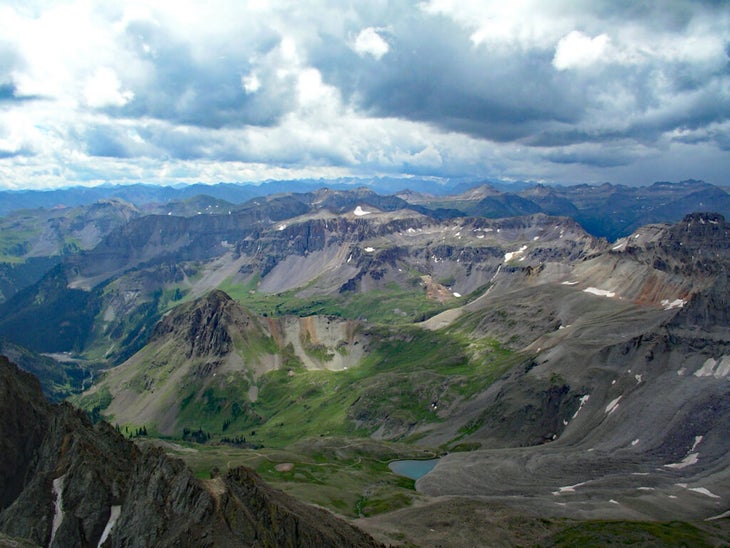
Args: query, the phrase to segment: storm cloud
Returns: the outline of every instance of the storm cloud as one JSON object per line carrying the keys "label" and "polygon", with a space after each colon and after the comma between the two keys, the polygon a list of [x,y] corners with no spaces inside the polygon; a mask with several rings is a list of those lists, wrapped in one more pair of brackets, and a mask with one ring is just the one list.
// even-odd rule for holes
{"label": "storm cloud", "polygon": [[637,184],[697,177],[726,185],[730,126],[730,6],[723,2],[538,1],[502,2],[484,0],[344,3],[332,0],[292,1],[283,0],[147,2],[55,1],[51,2],[9,2],[0,8],[0,187],[19,188],[139,181],[164,183],[266,180],[272,178],[371,176],[381,175],[520,179],[553,182],[610,181]]}

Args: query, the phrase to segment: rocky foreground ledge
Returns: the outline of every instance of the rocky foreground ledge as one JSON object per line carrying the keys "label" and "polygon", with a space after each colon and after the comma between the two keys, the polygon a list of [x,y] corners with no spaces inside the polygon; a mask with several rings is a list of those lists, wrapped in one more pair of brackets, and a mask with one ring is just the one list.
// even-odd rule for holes
{"label": "rocky foreground ledge", "polygon": [[85,414],[68,404],[54,405],[44,400],[38,380],[0,356],[0,545],[26,546],[26,540],[42,546],[317,546],[380,546],[371,537],[323,510],[307,506],[270,487],[252,470],[241,466],[211,480],[200,480],[179,460],[171,458],[158,448],[140,449],[104,422],[93,426]]}

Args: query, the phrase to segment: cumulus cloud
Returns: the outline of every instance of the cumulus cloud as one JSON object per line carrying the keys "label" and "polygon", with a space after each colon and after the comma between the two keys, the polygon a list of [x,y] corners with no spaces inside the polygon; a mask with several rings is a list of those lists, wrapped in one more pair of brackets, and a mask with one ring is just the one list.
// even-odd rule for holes
{"label": "cumulus cloud", "polygon": [[131,90],[121,90],[121,83],[114,70],[107,67],[99,67],[93,75],[88,78],[84,87],[83,93],[86,103],[93,108],[98,108],[110,106],[121,107],[133,99],[134,94]]}
{"label": "cumulus cloud", "polygon": [[528,0],[427,0],[411,3],[268,0],[195,2],[69,0],[62,2],[5,3],[0,12],[0,187],[28,184],[56,186],[78,182],[261,180],[270,177],[369,175],[373,174],[490,177],[568,182],[615,180],[634,183],[688,176],[721,182],[730,165],[726,127],[730,120],[730,80],[727,38],[730,34],[730,6],[720,2],[583,2]]}
{"label": "cumulus cloud", "polygon": [[262,84],[256,73],[252,73],[241,77],[242,86],[247,94],[251,94],[255,93],[261,89]]}
{"label": "cumulus cloud", "polygon": [[362,29],[355,39],[352,46],[357,53],[362,56],[369,55],[378,60],[382,58],[388,52],[390,48],[387,42],[378,34],[378,30],[372,27]]}
{"label": "cumulus cloud", "polygon": [[601,60],[605,55],[609,46],[610,39],[605,33],[592,38],[579,31],[573,31],[562,38],[558,42],[552,64],[558,70],[564,70],[574,68],[582,68],[587,67]]}

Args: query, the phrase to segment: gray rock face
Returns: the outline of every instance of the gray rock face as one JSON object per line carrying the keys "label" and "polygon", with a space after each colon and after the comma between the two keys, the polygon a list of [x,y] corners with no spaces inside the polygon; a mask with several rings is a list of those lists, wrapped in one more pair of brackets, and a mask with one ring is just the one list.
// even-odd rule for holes
{"label": "gray rock face", "polygon": [[199,300],[183,312],[179,312],[168,315],[156,326],[153,337],[159,338],[172,333],[185,345],[187,358],[203,356],[220,357],[230,352],[233,342],[227,328],[233,325],[243,328],[252,321],[235,301],[225,293],[219,290],[214,290],[203,299]]}
{"label": "gray rock face", "polygon": [[196,479],[181,461],[167,457],[161,449],[139,449],[104,422],[93,426],[84,414],[67,404],[51,405],[43,400],[38,382],[0,356],[0,530],[2,534],[47,546],[210,546],[233,545],[290,546],[379,546],[370,537],[324,511],[308,507],[266,486],[256,474],[244,468],[232,469],[225,476],[206,481]]}
{"label": "gray rock face", "polygon": [[5,509],[17,498],[22,491],[33,461],[35,448],[39,446],[49,427],[47,417],[49,406],[42,397],[40,384],[32,375],[13,368],[6,360],[0,357],[0,431],[4,433],[0,438],[0,509]]}
{"label": "gray rock face", "polygon": [[[465,415],[479,428],[465,440],[491,448],[446,457],[431,473],[418,481],[418,488],[432,495],[477,495],[505,503],[517,496],[522,506],[544,515],[625,519],[710,519],[724,514],[730,501],[730,456],[727,439],[730,426],[730,259],[728,225],[719,214],[693,214],[675,225],[643,229],[626,251],[631,260],[683,277],[694,290],[684,299],[650,305],[554,287],[529,288],[490,301],[485,307],[503,307],[508,317],[518,317],[521,305],[532,300],[541,305],[543,321],[555,324],[525,346],[526,360],[468,405]],[[484,313],[478,328],[490,333],[492,316]]]}

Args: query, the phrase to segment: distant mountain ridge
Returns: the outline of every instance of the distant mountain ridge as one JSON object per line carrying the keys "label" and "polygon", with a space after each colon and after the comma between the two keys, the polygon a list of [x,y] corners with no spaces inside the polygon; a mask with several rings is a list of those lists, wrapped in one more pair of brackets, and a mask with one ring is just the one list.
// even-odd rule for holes
{"label": "distant mountain ridge", "polygon": [[[139,183],[127,185],[104,185],[92,187],[75,187],[47,190],[0,190],[0,216],[22,209],[65,207],[88,205],[101,200],[120,199],[140,207],[149,204],[162,204],[174,201],[183,201],[202,194],[236,204],[240,204],[252,198],[280,193],[292,193],[313,191],[325,187],[340,190],[351,190],[364,185],[381,194],[392,194],[409,186],[416,186],[424,191],[439,195],[451,192],[459,192],[470,183],[458,182],[446,184],[429,179],[374,178],[365,179],[357,178],[341,178],[339,179],[311,179],[271,181],[256,184],[252,183],[234,183],[199,184],[171,186]],[[515,182],[512,187],[523,185]]]}
{"label": "distant mountain ridge", "polygon": [[425,206],[432,210],[451,210],[450,216],[457,214],[495,218],[533,214],[540,212],[552,215],[571,216],[592,234],[612,240],[628,234],[643,224],[651,222],[675,222],[686,214],[696,211],[714,211],[730,216],[730,196],[725,189],[701,181],[689,180],[677,183],[659,182],[646,186],[631,187],[618,184],[549,186],[542,184],[488,182],[447,184],[426,179],[365,179],[348,178],[331,180],[270,181],[258,185],[230,183],[207,185],[199,184],[176,187],[139,184],[39,191],[0,191],[0,215],[23,209],[73,207],[111,199],[122,200],[146,211],[179,215],[227,213],[237,206],[253,199],[277,194],[314,192],[323,187],[339,191],[351,191],[361,187],[382,195],[396,195],[412,204]]}

